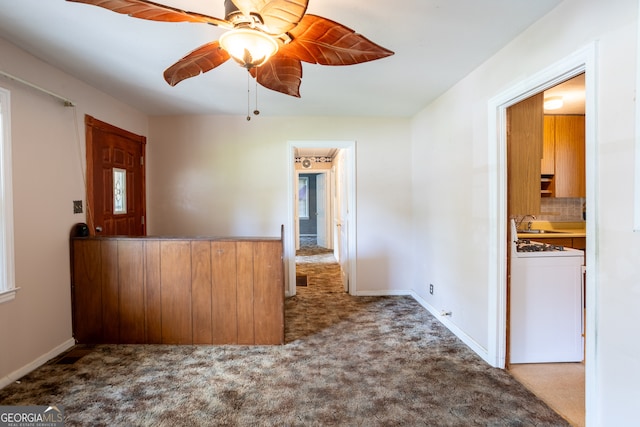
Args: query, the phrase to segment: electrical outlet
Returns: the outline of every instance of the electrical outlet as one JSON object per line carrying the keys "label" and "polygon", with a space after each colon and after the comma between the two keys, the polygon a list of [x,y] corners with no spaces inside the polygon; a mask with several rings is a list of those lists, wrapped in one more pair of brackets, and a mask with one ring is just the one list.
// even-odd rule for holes
{"label": "electrical outlet", "polygon": [[83,207],[82,200],[74,200],[73,203],[73,210],[74,214],[78,214],[83,213]]}
{"label": "electrical outlet", "polygon": [[432,296],[434,292],[434,286],[435,285],[431,284],[429,286],[429,292]]}

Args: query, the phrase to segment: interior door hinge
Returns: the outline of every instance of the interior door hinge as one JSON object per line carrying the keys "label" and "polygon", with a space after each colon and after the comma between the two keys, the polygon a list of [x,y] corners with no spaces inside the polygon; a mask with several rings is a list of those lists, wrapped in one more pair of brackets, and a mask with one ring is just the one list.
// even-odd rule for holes
{"label": "interior door hinge", "polygon": [[145,225],[145,218],[143,215],[141,218],[141,224],[144,225]]}
{"label": "interior door hinge", "polygon": [[144,166],[144,157],[141,156],[140,159],[140,165],[143,166]]}

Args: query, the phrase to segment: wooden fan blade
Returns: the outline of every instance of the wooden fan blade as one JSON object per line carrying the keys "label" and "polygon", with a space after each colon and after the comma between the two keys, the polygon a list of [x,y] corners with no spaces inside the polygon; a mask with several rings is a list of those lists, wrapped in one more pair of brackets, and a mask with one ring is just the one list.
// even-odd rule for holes
{"label": "wooden fan blade", "polygon": [[267,30],[270,34],[277,35],[290,31],[298,25],[307,11],[308,0],[272,0],[265,5],[259,12],[262,17]]}
{"label": "wooden fan blade", "polygon": [[383,58],[395,53],[372,42],[360,34],[343,25],[319,16],[306,14],[301,21],[290,33],[293,38],[291,42],[280,47],[279,53],[311,63],[316,63],[322,65],[351,65]]}
{"label": "wooden fan blade", "polygon": [[196,76],[209,71],[227,61],[230,57],[226,50],[221,48],[218,41],[215,41],[204,45],[191,52],[170,67],[165,70],[164,75],[165,80],[173,87],[183,80]]}
{"label": "wooden fan blade", "polygon": [[122,14],[141,19],[166,22],[184,22],[205,23],[226,28],[233,28],[232,24],[224,20],[199,13],[183,11],[179,9],[144,0],[65,0],[67,1],[87,4],[100,7]]}
{"label": "wooden fan blade", "polygon": [[300,60],[276,54],[265,64],[259,67],[248,70],[255,79],[256,77],[258,83],[267,88],[284,94],[300,98],[299,89],[302,77],[302,65]]}
{"label": "wooden fan blade", "polygon": [[294,28],[300,22],[306,11],[309,0],[230,0],[247,18],[252,13],[257,13],[262,17],[264,24],[264,30],[268,33],[274,35],[282,34]]}
{"label": "wooden fan blade", "polygon": [[271,0],[231,0],[231,1],[241,13],[247,17],[249,17],[251,13],[257,13]]}

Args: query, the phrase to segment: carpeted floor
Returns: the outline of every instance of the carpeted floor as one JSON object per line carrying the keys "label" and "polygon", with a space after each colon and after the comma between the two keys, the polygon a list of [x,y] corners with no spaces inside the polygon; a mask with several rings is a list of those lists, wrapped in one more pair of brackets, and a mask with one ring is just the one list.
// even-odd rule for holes
{"label": "carpeted floor", "polygon": [[308,287],[297,287],[298,294],[286,301],[286,346],[243,346],[104,345],[75,349],[85,353],[73,363],[58,363],[54,360],[0,391],[0,405],[56,405],[65,407],[66,426],[444,426],[568,426],[566,422],[504,371],[491,368],[410,297],[351,297],[341,289],[338,266],[330,253],[312,248],[300,255],[300,268],[308,277]]}

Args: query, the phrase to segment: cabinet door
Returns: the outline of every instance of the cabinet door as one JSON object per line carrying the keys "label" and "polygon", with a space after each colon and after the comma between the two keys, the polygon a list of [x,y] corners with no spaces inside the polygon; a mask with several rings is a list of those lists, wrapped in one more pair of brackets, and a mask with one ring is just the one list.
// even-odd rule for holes
{"label": "cabinet door", "polygon": [[543,93],[540,93],[507,108],[507,130],[508,212],[509,216],[532,214],[540,214],[540,184],[543,135]]}
{"label": "cabinet door", "polygon": [[574,116],[556,116],[555,163],[556,161],[555,182],[555,197],[585,197],[585,120],[583,115],[576,115]]}
{"label": "cabinet door", "polygon": [[545,114],[544,119],[543,153],[541,163],[541,175],[554,175],[555,173],[555,116]]}
{"label": "cabinet door", "polygon": [[586,250],[586,238],[584,237],[574,237],[572,240],[572,248],[583,250]]}

